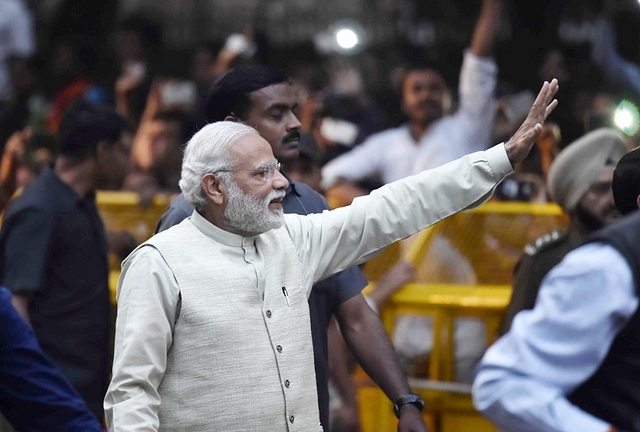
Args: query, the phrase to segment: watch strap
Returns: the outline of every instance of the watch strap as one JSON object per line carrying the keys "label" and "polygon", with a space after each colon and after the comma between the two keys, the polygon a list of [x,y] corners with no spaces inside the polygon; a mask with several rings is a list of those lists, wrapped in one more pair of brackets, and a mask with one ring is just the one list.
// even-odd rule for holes
{"label": "watch strap", "polygon": [[424,402],[420,396],[414,393],[410,393],[398,399],[394,404],[394,412],[397,418],[399,418],[400,410],[404,405],[411,404],[417,407],[421,412],[424,408]]}

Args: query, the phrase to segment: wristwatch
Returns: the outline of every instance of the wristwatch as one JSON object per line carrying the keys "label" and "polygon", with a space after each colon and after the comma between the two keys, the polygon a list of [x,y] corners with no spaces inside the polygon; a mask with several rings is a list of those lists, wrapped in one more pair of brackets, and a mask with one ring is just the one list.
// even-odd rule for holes
{"label": "wristwatch", "polygon": [[423,410],[425,405],[424,402],[420,396],[414,393],[410,393],[398,399],[394,404],[394,412],[397,418],[399,418],[400,410],[403,406],[407,404],[411,404],[417,407],[421,411]]}

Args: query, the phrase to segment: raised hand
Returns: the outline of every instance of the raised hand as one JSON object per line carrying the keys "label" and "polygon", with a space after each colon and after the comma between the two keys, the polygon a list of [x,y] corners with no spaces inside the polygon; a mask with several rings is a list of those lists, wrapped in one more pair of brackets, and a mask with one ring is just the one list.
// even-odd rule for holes
{"label": "raised hand", "polygon": [[525,120],[512,137],[505,144],[505,149],[510,160],[513,165],[525,159],[536,140],[542,132],[542,125],[551,112],[554,110],[558,103],[554,97],[559,88],[557,79],[554,78],[550,83],[545,81],[532,106]]}

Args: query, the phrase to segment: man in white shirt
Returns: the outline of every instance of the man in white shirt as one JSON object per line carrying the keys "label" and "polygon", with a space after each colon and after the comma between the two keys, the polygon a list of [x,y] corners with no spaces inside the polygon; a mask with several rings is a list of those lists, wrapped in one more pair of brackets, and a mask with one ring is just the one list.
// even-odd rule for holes
{"label": "man in white shirt", "polygon": [[[307,300],[312,285],[325,277],[366,260],[391,243],[412,234],[464,208],[478,205],[489,198],[498,183],[525,157],[542,128],[541,124],[556,105],[557,80],[544,84],[524,124],[508,142],[386,186],[344,208],[306,216],[283,214],[281,202],[289,182],[282,176],[269,144],[252,127],[232,122],[218,122],[206,126],[191,139],[185,150],[180,187],[195,210],[190,218],[150,239],[125,259],[118,289],[118,307],[113,378],[104,404],[110,431],[182,430],[192,432],[218,430],[320,431]],[[413,415],[400,417],[399,431],[425,431],[417,399],[409,398],[395,410],[409,410]]]}
{"label": "man in white shirt", "polygon": [[351,151],[329,162],[322,170],[323,185],[330,202],[348,204],[356,196],[364,195],[367,191],[356,186],[357,182],[370,177],[375,177],[383,184],[447,163],[471,152],[488,148],[494,117],[494,94],[497,78],[497,67],[491,56],[499,25],[502,0],[483,0],[482,7],[469,49],[465,52],[459,80],[459,109],[450,116],[451,96],[441,73],[434,69],[421,66],[412,67],[406,72],[402,85],[403,110],[408,118],[408,123],[373,135]]}

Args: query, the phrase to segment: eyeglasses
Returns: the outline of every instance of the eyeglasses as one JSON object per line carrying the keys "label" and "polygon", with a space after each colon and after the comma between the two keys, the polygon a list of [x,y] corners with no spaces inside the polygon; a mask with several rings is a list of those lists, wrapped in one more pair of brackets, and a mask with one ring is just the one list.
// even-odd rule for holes
{"label": "eyeglasses", "polygon": [[276,171],[280,172],[281,163],[276,161],[275,163],[263,163],[258,167],[254,169],[250,170],[237,170],[229,168],[223,169],[219,169],[211,174],[216,174],[220,172],[249,172],[253,176],[257,178],[266,183],[270,181],[273,177],[274,172]]}

